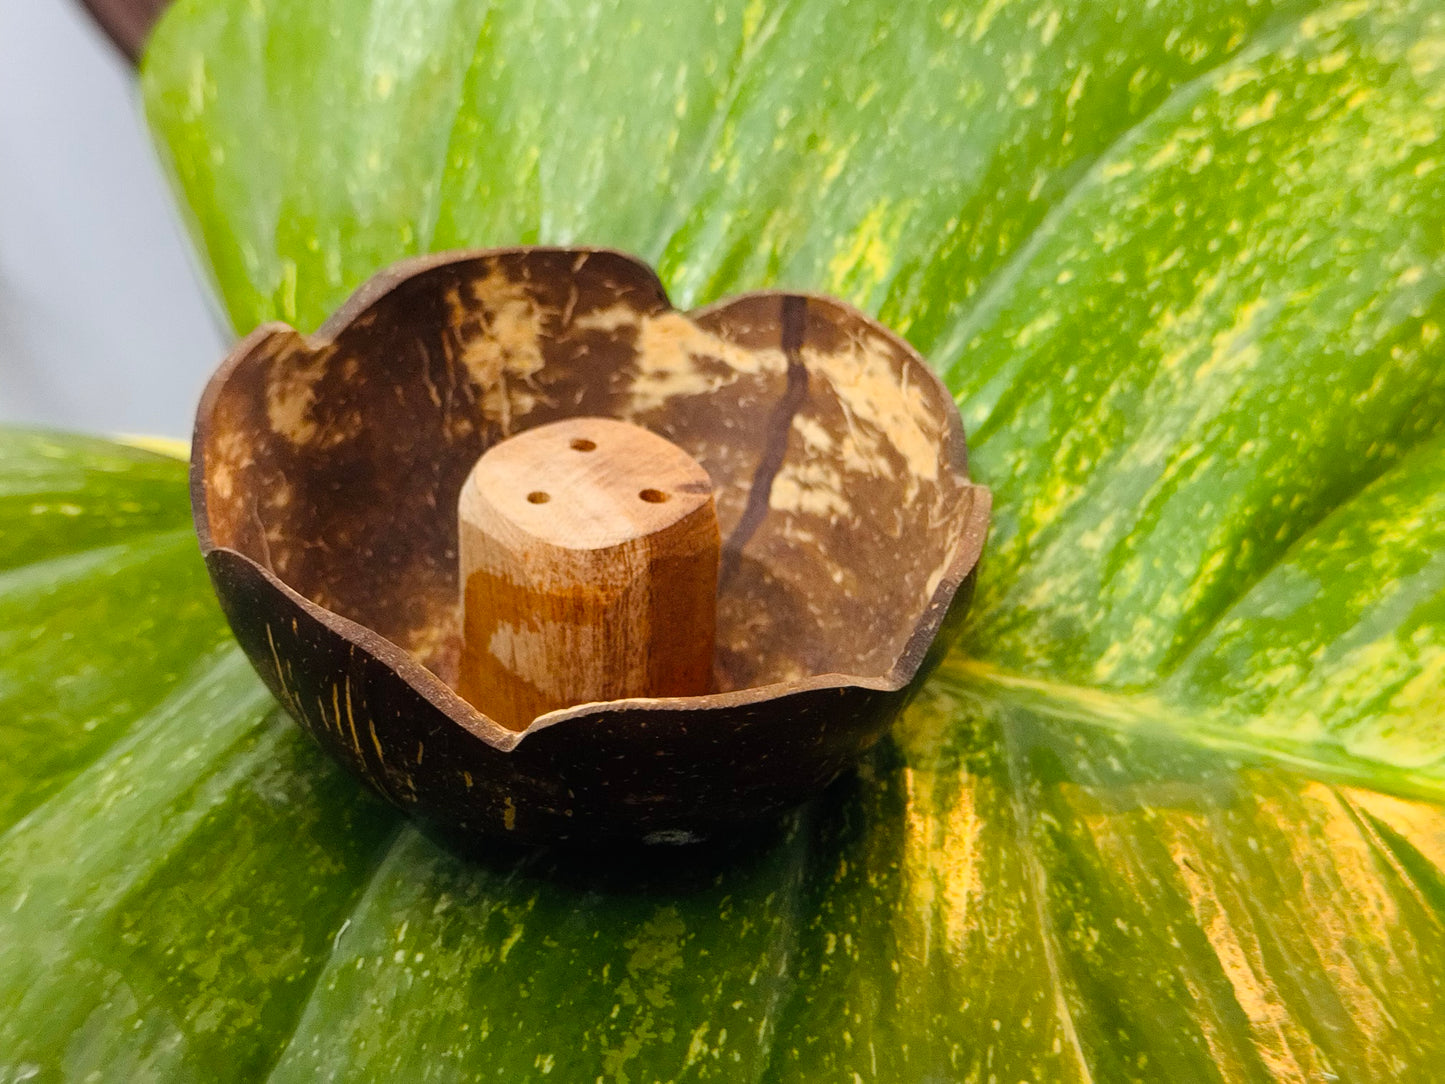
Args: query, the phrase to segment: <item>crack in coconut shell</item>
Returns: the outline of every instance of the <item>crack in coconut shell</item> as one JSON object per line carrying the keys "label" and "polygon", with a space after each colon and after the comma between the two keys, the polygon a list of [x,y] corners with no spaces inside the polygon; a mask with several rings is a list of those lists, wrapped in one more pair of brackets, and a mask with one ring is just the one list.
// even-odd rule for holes
{"label": "crack in coconut shell", "polygon": [[[702,836],[773,815],[819,791],[882,734],[954,635],[969,599],[989,517],[989,491],[969,483],[962,427],[952,398],[912,347],[861,313],[831,298],[775,292],[749,294],[685,315],[674,310],[652,270],[614,251],[525,248],[409,260],[372,279],[312,338],[277,323],[257,329],[234,349],[204,392],[193,445],[192,490],[196,526],[216,590],[241,645],[283,706],[334,756],[397,805],[463,834],[504,834],[514,838]],[[726,573],[719,586],[715,694],[581,705],[541,716],[520,733],[504,728],[455,694],[460,638],[456,548],[458,491],[478,457],[498,440],[541,424],[589,414],[640,424],[680,446],[707,470],[715,489]]]}

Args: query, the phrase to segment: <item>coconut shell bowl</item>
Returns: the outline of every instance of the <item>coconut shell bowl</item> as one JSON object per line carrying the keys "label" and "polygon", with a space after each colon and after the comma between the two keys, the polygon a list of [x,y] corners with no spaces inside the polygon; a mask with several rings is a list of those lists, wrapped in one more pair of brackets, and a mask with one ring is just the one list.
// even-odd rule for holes
{"label": "coconut shell bowl", "polygon": [[688,313],[675,311],[651,268],[611,250],[524,248],[436,256],[404,262],[372,279],[313,337],[270,323],[240,341],[208,384],[198,411],[190,470],[195,527],[218,598],[244,652],[285,709],[334,758],[400,809],[464,837],[672,842],[719,836],[775,816],[819,792],[880,738],[958,634],[986,534],[991,496],[968,478],[964,435],[954,401],[917,352],[855,308],[821,296],[756,292]]}

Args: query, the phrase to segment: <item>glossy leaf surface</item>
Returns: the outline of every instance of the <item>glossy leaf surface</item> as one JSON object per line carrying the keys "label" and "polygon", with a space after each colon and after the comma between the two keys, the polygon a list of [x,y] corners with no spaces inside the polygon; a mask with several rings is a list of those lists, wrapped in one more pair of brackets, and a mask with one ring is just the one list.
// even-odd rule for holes
{"label": "glossy leaf surface", "polygon": [[840,293],[902,329],[958,391],[979,479],[995,487],[997,519],[967,643],[863,769],[770,836],[703,852],[587,859],[552,853],[457,856],[361,796],[278,715],[227,641],[184,533],[183,467],[112,446],[12,434],[0,460],[2,773],[14,786],[0,848],[0,1066],[64,1077],[111,1065],[205,1079],[919,1080],[1428,1079],[1445,1057],[1445,793],[1445,355],[1439,118],[1445,114],[1445,10],[1435,3],[1330,4],[680,5],[621,0],[590,6],[182,1],[159,28],[145,68],[147,104],[237,328],[277,315],[309,328],[380,263],[423,249],[529,241],[616,244],[657,260],[679,305],[773,282]]}

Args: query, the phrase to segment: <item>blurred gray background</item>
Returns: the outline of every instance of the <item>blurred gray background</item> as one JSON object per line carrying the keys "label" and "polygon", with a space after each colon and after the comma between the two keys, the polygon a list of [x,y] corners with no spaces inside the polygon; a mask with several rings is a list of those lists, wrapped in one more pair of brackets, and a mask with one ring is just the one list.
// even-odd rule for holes
{"label": "blurred gray background", "polygon": [[160,172],[140,110],[138,90],[132,70],[73,0],[0,0],[0,420],[94,432],[188,436],[194,407],[207,376],[224,351],[229,334],[200,276]]}

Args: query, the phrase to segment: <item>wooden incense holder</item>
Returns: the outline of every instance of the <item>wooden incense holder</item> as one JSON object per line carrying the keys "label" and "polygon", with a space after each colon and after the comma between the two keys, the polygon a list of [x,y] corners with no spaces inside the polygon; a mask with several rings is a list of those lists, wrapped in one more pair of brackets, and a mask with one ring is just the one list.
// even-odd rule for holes
{"label": "wooden incense holder", "polygon": [[583,703],[638,697],[696,696],[711,691],[720,539],[710,479],[704,469],[682,449],[638,426],[594,416],[551,423],[502,442],[484,453],[462,487],[458,509],[463,628],[458,692],[506,726],[519,731],[546,712]]}
{"label": "wooden incense holder", "polygon": [[[687,314],[674,310],[650,268],[608,250],[522,248],[430,257],[401,264],[369,282],[313,337],[276,323],[257,329],[234,349],[204,392],[192,447],[195,526],[215,589],[241,647],[288,712],[338,761],[397,806],[457,834],[541,841],[616,838],[675,841],[729,833],[815,795],[882,735],[958,634],[986,533],[990,494],[969,480],[961,421],[951,396],[909,344],[858,311],[828,297],[761,291]],[[595,426],[599,417],[641,428],[641,444],[593,477],[601,435],[592,453],[547,445],[555,423]],[[670,686],[675,675],[704,673],[709,530],[691,518],[707,501],[697,469],[705,473],[719,532],[710,685]],[[558,518],[584,481],[617,531],[570,552]],[[485,606],[464,638],[464,582],[491,575]],[[471,504],[469,474],[505,466]],[[670,495],[655,508],[637,495],[648,487]],[[676,549],[679,569],[647,558]],[[646,566],[646,588],[622,569]]]}

